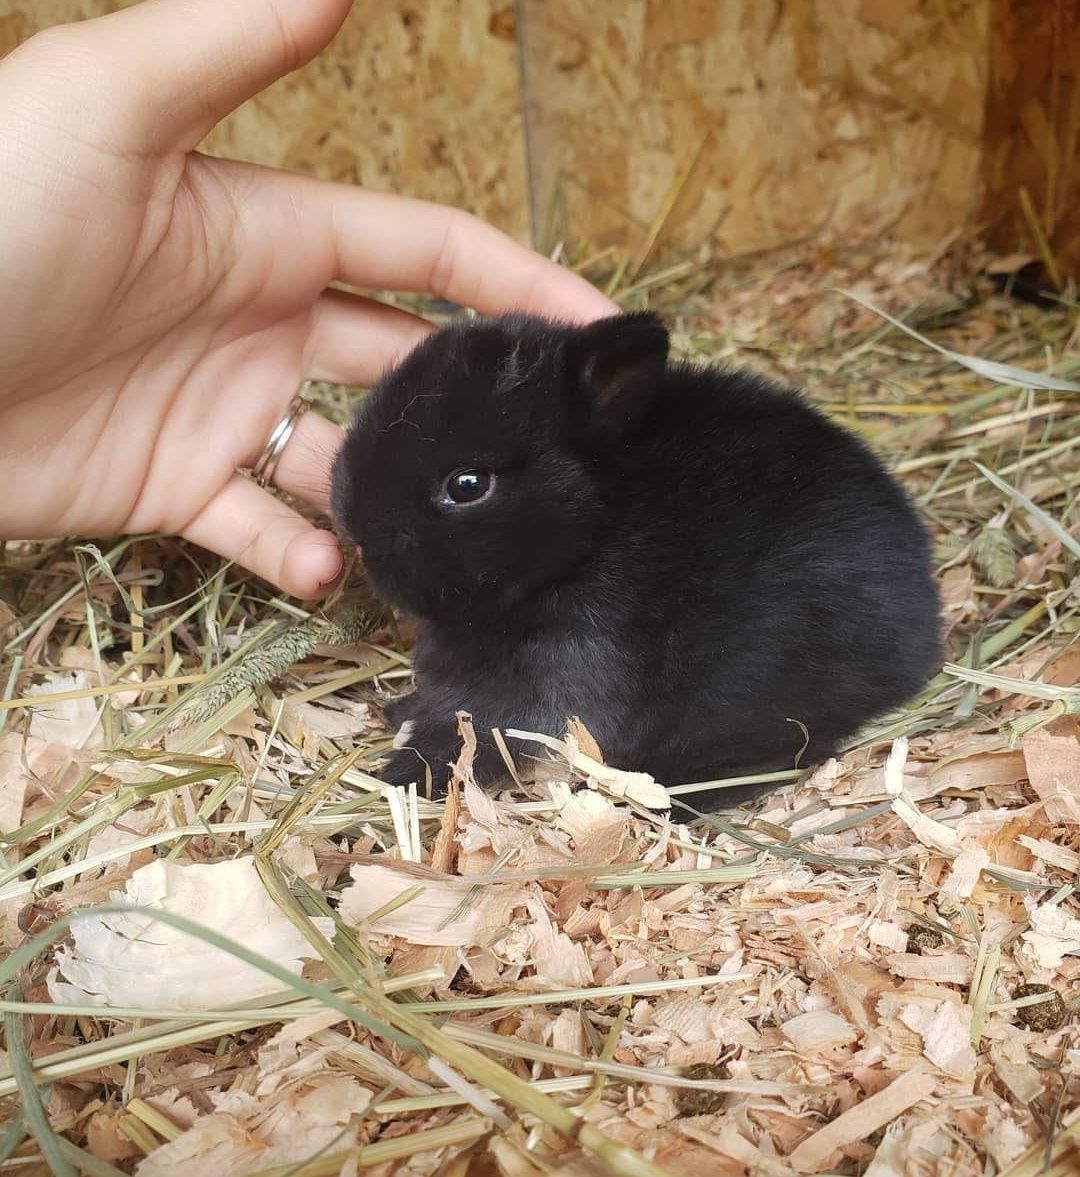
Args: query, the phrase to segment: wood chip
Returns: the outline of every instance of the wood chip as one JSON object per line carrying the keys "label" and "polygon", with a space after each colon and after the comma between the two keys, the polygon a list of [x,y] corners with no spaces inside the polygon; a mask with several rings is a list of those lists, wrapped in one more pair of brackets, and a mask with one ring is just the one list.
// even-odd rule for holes
{"label": "wood chip", "polygon": [[505,735],[517,739],[536,742],[562,755],[570,766],[595,782],[598,787],[616,797],[624,797],[650,809],[665,810],[670,808],[671,800],[666,790],[647,773],[622,770],[597,761],[571,743],[542,734],[508,729]]}
{"label": "wood chip", "polygon": [[942,894],[948,904],[954,903],[971,897],[983,869],[990,864],[990,856],[982,846],[963,850],[956,858],[941,888]]}
{"label": "wood chip", "polygon": [[1040,1096],[1045,1089],[1045,1084],[1038,1071],[1028,1060],[1028,1053],[1025,1045],[1012,1036],[1002,1041],[990,1044],[989,1053],[997,1076],[1019,1102],[1026,1105]]}
{"label": "wood chip", "polygon": [[887,959],[890,970],[897,976],[912,979],[924,979],[946,984],[967,984],[971,979],[974,965],[969,957],[953,953],[938,955],[916,955],[907,953],[891,954]]}
{"label": "wood chip", "polygon": [[1022,740],[1022,744],[1029,780],[1033,789],[1045,803],[1047,819],[1052,822],[1062,822],[1073,826],[1080,825],[1080,718],[1066,717],[1027,734]]}
{"label": "wood chip", "polygon": [[909,1072],[898,1077],[886,1088],[849,1109],[800,1144],[789,1157],[789,1162],[795,1170],[805,1173],[816,1173],[828,1168],[835,1155],[844,1146],[863,1139],[894,1120],[921,1100],[928,1098],[935,1091],[936,1081],[932,1075],[922,1072]]}
{"label": "wood chip", "polygon": [[451,873],[458,849],[457,836],[458,819],[461,807],[460,790],[457,780],[452,779],[449,783],[445,803],[440,820],[440,827],[432,850],[431,865],[433,870],[445,874]]}
{"label": "wood chip", "polygon": [[943,1002],[931,1009],[921,1005],[909,1005],[900,1011],[900,1020],[923,1037],[923,1052],[926,1058],[947,1074],[955,1078],[967,1078],[973,1075],[977,1059],[970,1042],[971,1007],[953,1002]]}
{"label": "wood chip", "polygon": [[1019,835],[1018,842],[1029,850],[1034,856],[1051,865],[1072,873],[1080,873],[1080,853],[1059,845],[1046,839],[1030,837],[1026,835]]}
{"label": "wood chip", "polygon": [[859,1032],[845,1019],[830,1011],[818,1010],[798,1015],[784,1022],[781,1027],[784,1034],[800,1053],[824,1050],[852,1043],[858,1038]]}
{"label": "wood chip", "polygon": [[[417,878],[381,865],[362,863],[351,867],[352,884],[342,892],[339,913],[344,921],[353,926],[367,926],[372,933],[396,936],[414,944],[457,947],[486,944],[505,930],[510,913],[524,900],[524,889],[510,884],[477,886],[469,879]],[[380,915],[368,926],[370,916],[401,900],[401,905]]]}

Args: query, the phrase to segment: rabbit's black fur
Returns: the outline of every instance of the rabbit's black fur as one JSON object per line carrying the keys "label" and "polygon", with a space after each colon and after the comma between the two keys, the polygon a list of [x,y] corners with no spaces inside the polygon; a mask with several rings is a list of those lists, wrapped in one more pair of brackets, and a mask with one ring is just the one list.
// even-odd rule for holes
{"label": "rabbit's black fur", "polygon": [[[742,373],[668,362],[668,335],[656,316],[638,312],[577,328],[521,316],[457,323],[430,336],[364,398],[333,470],[333,515],[361,552],[375,591],[417,621],[417,690],[388,709],[394,722],[413,721],[408,749],[395,752],[382,777],[395,782],[423,779],[422,757],[440,784],[458,747],[455,712],[471,712],[481,744],[476,769],[482,784],[506,771],[489,735],[494,726],[559,734],[572,714],[580,716],[612,765],[649,772],[668,785],[793,765],[809,735],[800,764],[819,761],[864,722],[904,701],[925,681],[938,655],[938,604],[924,531],[903,493],[863,444],[791,392]],[[443,480],[461,469],[495,473],[491,497],[463,506],[449,501]]]}

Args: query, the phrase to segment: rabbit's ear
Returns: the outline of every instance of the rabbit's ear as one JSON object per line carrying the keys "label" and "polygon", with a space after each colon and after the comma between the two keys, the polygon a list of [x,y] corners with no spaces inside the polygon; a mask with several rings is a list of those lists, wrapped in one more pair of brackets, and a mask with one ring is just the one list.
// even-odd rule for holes
{"label": "rabbit's ear", "polygon": [[668,332],[659,317],[650,312],[636,312],[599,320],[574,332],[568,346],[568,361],[573,388],[571,394],[578,402],[587,432],[596,435],[620,434],[637,422],[658,392],[667,361],[669,346]]}

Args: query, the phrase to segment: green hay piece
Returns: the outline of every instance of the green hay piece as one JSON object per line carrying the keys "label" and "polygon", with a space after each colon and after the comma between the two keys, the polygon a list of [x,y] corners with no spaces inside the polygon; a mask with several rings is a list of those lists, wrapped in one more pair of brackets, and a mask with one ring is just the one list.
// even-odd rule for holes
{"label": "green hay piece", "polygon": [[283,674],[320,644],[343,646],[361,641],[387,624],[389,613],[370,598],[353,596],[342,601],[328,618],[314,616],[295,624],[276,622],[267,628],[264,640],[259,641],[247,654],[206,687],[191,692],[190,698],[181,711],[178,722],[185,725],[205,722],[230,701],[245,691],[261,686]]}
{"label": "green hay piece", "polygon": [[1012,585],[1016,575],[1016,557],[1012,542],[1008,534],[1002,527],[988,526],[978,535],[973,544],[972,551],[976,564],[985,575],[989,583],[995,587],[1004,588]]}

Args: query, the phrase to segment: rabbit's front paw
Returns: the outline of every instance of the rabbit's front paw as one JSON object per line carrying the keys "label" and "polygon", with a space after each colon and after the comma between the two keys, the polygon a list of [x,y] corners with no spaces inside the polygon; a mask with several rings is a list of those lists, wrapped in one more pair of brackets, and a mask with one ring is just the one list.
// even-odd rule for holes
{"label": "rabbit's front paw", "polygon": [[381,701],[379,705],[389,727],[400,728],[402,724],[413,718],[416,712],[416,702],[417,694],[416,691]]}

